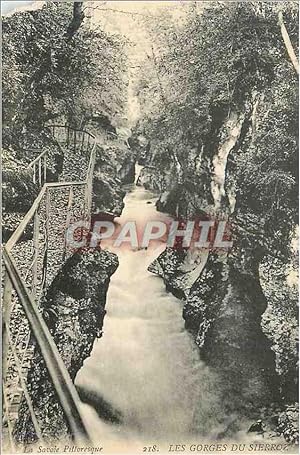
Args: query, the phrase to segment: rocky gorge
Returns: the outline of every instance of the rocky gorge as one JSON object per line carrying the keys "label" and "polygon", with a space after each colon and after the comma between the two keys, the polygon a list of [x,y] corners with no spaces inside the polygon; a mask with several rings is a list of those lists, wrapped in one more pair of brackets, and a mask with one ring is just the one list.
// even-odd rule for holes
{"label": "rocky gorge", "polygon": [[[25,96],[22,114],[15,118],[11,102],[7,103],[7,149],[13,164],[5,182],[9,207],[18,212],[21,208],[15,194],[26,190],[29,207],[38,189],[31,185],[32,175],[26,171],[26,159],[20,169],[24,184],[13,178],[18,163],[11,152],[16,147],[20,156],[25,148],[17,139],[20,130],[23,138],[40,129],[46,129],[49,119],[91,131],[96,141],[92,197],[92,219],[110,219],[120,229],[128,220],[142,224],[149,220],[180,221],[182,230],[190,220],[225,221],[230,228],[231,247],[220,251],[211,244],[204,248],[169,247],[159,240],[154,247],[122,247],[103,242],[97,248],[73,252],[46,287],[40,306],[42,314],[80,396],[82,413],[95,445],[103,437],[110,448],[123,447],[136,451],[153,441],[163,443],[174,435],[188,441],[199,436],[212,440],[285,440],[292,446],[298,442],[298,379],[297,240],[297,96],[297,76],[277,19],[283,11],[294,47],[297,12],[291,1],[280,9],[265,2],[189,2],[156,10],[153,2],[147,2],[154,15],[141,14],[142,2],[136,2],[137,13],[130,1],[121,12],[104,8],[91,13],[88,26],[78,23],[79,32],[67,40],[65,30],[72,12],[69,7],[49,3],[41,11],[24,17],[30,23],[40,19],[39,29],[51,21],[59,47],[44,29],[51,62],[49,73],[50,89],[46,78],[35,79],[36,61],[43,67],[44,55],[33,48],[32,78],[37,88]],[[48,442],[69,437],[69,430],[38,347],[30,340],[33,355],[28,369],[27,382],[44,437]],[[49,181],[85,180],[89,156],[83,148],[51,143]],[[14,432],[14,440],[26,446],[39,440],[23,395]],[[53,238],[62,228],[57,207],[53,216]],[[8,56],[18,40],[7,26]],[[22,254],[28,237],[32,248],[33,229],[25,233]],[[78,79],[68,65],[63,64],[70,59],[78,70]],[[11,61],[25,61],[16,54]],[[133,42],[125,45],[124,35]],[[57,13],[63,19],[57,26]],[[26,45],[31,46],[31,34]]]}
{"label": "rocky gorge", "polygon": [[[295,283],[287,284],[287,275],[296,267],[291,265],[294,260],[292,251],[287,264],[279,260],[283,271],[281,284],[277,281],[274,289],[274,278],[277,272],[266,281],[263,271],[272,261],[272,256],[266,254],[262,245],[264,233],[258,219],[252,215],[244,214],[236,201],[236,192],[232,186],[234,169],[231,160],[227,161],[229,153],[234,153],[245,139],[246,130],[240,129],[225,155],[220,161],[220,151],[230,138],[231,133],[227,126],[221,125],[220,130],[224,129],[221,141],[216,134],[216,156],[210,150],[205,156],[205,147],[197,154],[194,149],[181,158],[181,164],[174,159],[169,167],[162,168],[156,156],[156,144],[151,148],[138,182],[159,195],[156,204],[157,210],[171,214],[177,219],[193,220],[196,216],[211,219],[225,216],[231,223],[234,247],[228,252],[216,252],[212,249],[198,254],[192,254],[167,248],[149,267],[149,271],[163,278],[167,290],[183,301],[183,316],[186,328],[193,336],[203,359],[219,377],[224,405],[229,413],[238,409],[241,414],[257,419],[263,416],[265,428],[272,432],[280,431],[290,441],[298,441],[297,409],[297,376],[293,366],[289,371],[289,380],[280,366],[284,358],[291,358],[296,368],[297,336],[295,332],[297,315],[284,314],[272,304],[282,285],[294,302]],[[291,337],[289,343],[283,335],[275,335],[283,324],[287,327]],[[283,406],[287,393],[291,400]],[[270,331],[270,320],[273,328],[277,327],[276,331]]]}
{"label": "rocky gorge", "polygon": [[[159,164],[155,166],[155,151],[152,155],[150,146],[149,158],[141,173],[139,183],[159,194],[156,204],[158,211],[170,213],[176,218],[190,220],[196,216],[214,218],[220,216],[231,220],[234,245],[229,252],[216,252],[212,249],[201,253],[189,254],[185,251],[175,251],[168,248],[148,267],[149,271],[163,278],[167,290],[183,301],[183,316],[186,328],[193,336],[202,358],[217,375],[224,405],[228,413],[238,410],[239,414],[255,419],[263,417],[264,428],[272,434],[279,431],[290,441],[298,441],[297,408],[297,377],[293,366],[289,371],[288,381],[280,366],[284,358],[293,358],[296,367],[297,337],[294,331],[297,317],[283,316],[281,311],[271,304],[283,282],[275,284],[280,287],[274,288],[274,274],[268,283],[262,271],[272,259],[264,253],[260,239],[264,235],[257,219],[251,219],[251,224],[256,226],[256,240],[246,226],[247,217],[242,214],[232,190],[231,163],[226,166],[227,154],[222,159],[219,170],[216,166],[216,155],[197,155],[193,149],[181,161],[181,165],[173,161],[170,167],[162,171]],[[292,265],[293,252],[287,265],[279,261],[286,272],[283,276],[284,285],[291,298],[295,289],[295,284],[287,284],[287,274],[296,269]],[[285,336],[277,336],[270,329],[270,319],[273,328],[286,324],[292,339],[287,343]],[[234,152],[240,138],[241,129],[228,150]],[[223,181],[221,190],[215,187],[216,173],[223,172],[223,177],[219,174],[217,180]],[[231,424],[229,431],[237,431],[239,424]],[[288,404],[282,405],[287,393],[290,397]],[[189,173],[190,162],[194,167],[194,175]],[[223,135],[224,145],[228,139]]]}

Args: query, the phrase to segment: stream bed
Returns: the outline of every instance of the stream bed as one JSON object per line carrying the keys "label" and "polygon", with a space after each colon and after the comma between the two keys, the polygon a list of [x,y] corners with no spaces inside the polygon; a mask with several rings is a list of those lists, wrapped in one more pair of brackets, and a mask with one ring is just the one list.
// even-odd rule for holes
{"label": "stream bed", "polygon": [[[158,243],[151,248],[138,250],[130,247],[115,249],[110,245],[106,247],[118,255],[119,267],[111,279],[107,298],[103,337],[95,342],[91,355],[85,362],[76,379],[76,384],[88,390],[102,398],[121,414],[121,423],[115,424],[104,422],[89,405],[82,405],[84,415],[93,438],[99,443],[99,438],[106,450],[112,450],[121,443],[123,452],[125,440],[141,449],[141,444],[190,439],[201,421],[201,434],[207,434],[212,427],[216,428],[215,416],[216,412],[209,372],[199,357],[199,351],[189,333],[185,330],[182,315],[183,303],[165,290],[163,280],[147,271],[147,267],[166,246]],[[152,193],[134,184],[129,187],[124,201],[125,207],[118,221],[121,226],[128,220],[142,221],[163,219],[169,216],[157,212],[155,205],[156,198]]]}

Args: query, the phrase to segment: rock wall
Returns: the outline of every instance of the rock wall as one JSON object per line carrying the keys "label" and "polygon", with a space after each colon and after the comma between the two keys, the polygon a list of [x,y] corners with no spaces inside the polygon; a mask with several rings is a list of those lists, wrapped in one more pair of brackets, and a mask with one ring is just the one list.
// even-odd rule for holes
{"label": "rock wall", "polygon": [[240,113],[232,109],[229,114],[223,111],[212,119],[211,130],[204,138],[201,146],[187,148],[185,154],[169,149],[170,160],[169,167],[158,171],[156,179],[155,165],[159,169],[162,162],[161,154],[157,147],[150,151],[149,164],[140,183],[158,187],[160,194],[157,204],[158,209],[184,219],[228,219],[231,213],[231,223],[236,222],[233,228],[235,250],[222,255],[210,252],[205,265],[195,261],[193,273],[184,266],[186,259],[181,257],[178,251],[171,252],[167,249],[148,269],[163,277],[168,290],[185,301],[183,312],[186,328],[192,333],[204,359],[209,367],[215,371],[220,382],[220,389],[223,395],[222,400],[229,413],[234,412],[253,417],[260,414],[259,407],[276,401],[279,393],[278,382],[275,367],[275,359],[270,343],[263,332],[261,326],[262,315],[268,306],[260,284],[259,265],[263,253],[257,246],[260,230],[256,230],[254,238],[249,238],[241,231],[236,219],[233,189],[231,180],[234,170],[228,171],[228,161],[237,150],[246,133],[250,131],[248,119],[251,110],[247,103]]}
{"label": "rock wall", "polygon": [[244,253],[221,258],[215,255],[208,262],[204,274],[191,290],[184,309],[184,315],[188,326],[199,324],[196,336],[196,341],[199,346],[203,360],[217,372],[221,385],[223,400],[227,408],[227,412],[238,411],[251,417],[259,416],[261,406],[265,406],[278,400],[278,382],[275,370],[275,357],[271,349],[271,343],[262,332],[261,323],[261,317],[267,306],[266,300],[260,285],[258,271],[258,264],[253,257],[249,258],[249,251]]}
{"label": "rock wall", "polygon": [[134,153],[123,145],[112,142],[105,146],[97,145],[97,151],[93,183],[93,214],[108,212],[116,216],[120,216],[124,206],[123,200],[126,192],[122,189],[122,185],[134,183],[135,177],[135,166],[136,158]]}
{"label": "rock wall", "polygon": [[[81,253],[77,253],[68,259],[53,281],[41,305],[43,316],[73,382],[84,361],[90,354],[95,339],[102,336],[102,329],[105,312],[106,296],[111,276],[118,267],[118,260],[116,255],[107,251],[94,250]],[[64,414],[52,385],[49,375],[38,346],[35,346],[27,379],[28,388],[36,415],[39,422],[44,440],[49,442],[68,435],[68,429]],[[23,396],[21,403],[18,417],[14,429],[14,436],[17,443],[29,444],[37,441],[37,437],[26,401]]]}

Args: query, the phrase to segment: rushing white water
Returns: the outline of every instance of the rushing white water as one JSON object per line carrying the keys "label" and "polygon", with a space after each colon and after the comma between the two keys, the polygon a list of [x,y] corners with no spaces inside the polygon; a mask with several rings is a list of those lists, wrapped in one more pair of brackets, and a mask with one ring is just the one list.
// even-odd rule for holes
{"label": "rushing white water", "polygon": [[[100,439],[107,449],[106,441],[114,444],[126,439],[152,442],[166,440],[171,437],[188,437],[195,433],[195,420],[202,420],[202,430],[205,434],[211,424],[211,417],[215,414],[210,395],[207,369],[200,360],[198,350],[189,334],[184,328],[184,321],[182,317],[182,302],[166,291],[162,280],[147,271],[148,265],[158,256],[159,252],[156,245],[156,249],[134,251],[130,249],[116,250],[119,258],[119,267],[111,279],[107,299],[103,338],[95,341],[91,355],[85,362],[76,379],[76,383],[96,393],[122,413],[122,424],[115,425],[102,422],[89,406],[84,405],[83,410],[91,431],[96,441]],[[155,208],[155,200],[150,192],[133,185],[125,199],[125,208],[119,221],[121,225],[126,220],[158,220],[158,214]]]}

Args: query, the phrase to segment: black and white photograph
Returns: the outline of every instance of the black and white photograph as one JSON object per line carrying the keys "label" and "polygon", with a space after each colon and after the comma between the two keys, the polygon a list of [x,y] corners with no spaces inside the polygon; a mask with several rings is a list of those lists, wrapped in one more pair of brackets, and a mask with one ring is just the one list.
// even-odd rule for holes
{"label": "black and white photograph", "polygon": [[299,223],[298,219],[299,57],[299,1],[199,0],[1,1],[2,37],[2,427],[1,450],[3,454],[70,454],[105,455],[294,454],[298,453],[299,413],[298,390],[298,259]]}

